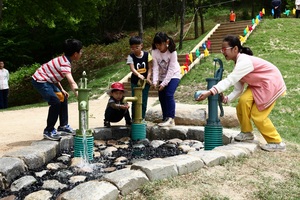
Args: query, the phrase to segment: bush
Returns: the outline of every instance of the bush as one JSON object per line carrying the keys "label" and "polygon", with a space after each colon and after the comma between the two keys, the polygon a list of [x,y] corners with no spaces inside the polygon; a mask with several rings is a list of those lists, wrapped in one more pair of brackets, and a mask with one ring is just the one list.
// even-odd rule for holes
{"label": "bush", "polygon": [[15,72],[10,74],[9,87],[10,87],[9,94],[9,98],[8,100],[9,106],[16,106],[30,104],[39,102],[42,100],[40,95],[34,89],[31,83],[31,77],[37,68],[40,67],[40,64],[36,63],[30,66],[25,66],[21,68],[20,68]]}

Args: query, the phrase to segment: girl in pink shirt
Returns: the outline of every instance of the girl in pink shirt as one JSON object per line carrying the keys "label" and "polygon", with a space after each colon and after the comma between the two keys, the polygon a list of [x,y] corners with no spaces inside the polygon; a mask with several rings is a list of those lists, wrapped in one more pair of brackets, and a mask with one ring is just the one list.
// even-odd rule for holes
{"label": "girl in pink shirt", "polygon": [[155,34],[152,45],[153,70],[153,85],[158,88],[159,94],[159,99],[161,106],[163,118],[163,122],[158,124],[160,126],[175,126],[174,117],[175,119],[175,103],[174,94],[178,85],[180,81],[181,76],[180,71],[180,66],[178,62],[177,57],[176,46],[172,38],[170,38],[167,34],[162,32],[159,32]]}
{"label": "girl in pink shirt", "polygon": [[214,86],[208,91],[199,96],[197,100],[202,101],[210,95],[221,93],[229,88],[229,87],[234,86],[234,90],[227,96],[222,96],[223,103],[227,103],[239,97],[239,101],[236,108],[238,117],[241,127],[241,132],[234,139],[238,141],[253,140],[254,136],[252,132],[253,128],[251,123],[251,119],[267,142],[268,143],[260,147],[267,151],[285,151],[285,145],[276,129],[271,121],[268,117],[274,106],[277,99],[285,93],[286,89],[285,83],[281,74],[278,68],[270,62],[254,56],[251,50],[246,47],[242,47],[238,37],[229,35],[224,38],[221,51],[226,59],[234,61],[235,65],[233,71],[224,79]]}

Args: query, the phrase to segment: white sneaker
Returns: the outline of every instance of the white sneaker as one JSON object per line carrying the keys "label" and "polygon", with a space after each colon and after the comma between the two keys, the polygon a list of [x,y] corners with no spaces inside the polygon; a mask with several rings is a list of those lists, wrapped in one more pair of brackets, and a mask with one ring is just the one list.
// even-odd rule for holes
{"label": "white sneaker", "polygon": [[245,133],[243,132],[241,132],[236,136],[233,138],[237,141],[238,141],[253,140],[254,138],[254,137],[253,133],[249,132],[245,132]]}
{"label": "white sneaker", "polygon": [[175,123],[173,118],[168,118],[163,122],[158,124],[158,126],[163,127],[171,127],[175,126]]}
{"label": "white sneaker", "polygon": [[281,142],[282,143],[269,143],[261,146],[261,149],[267,151],[271,152],[280,151],[284,151],[286,150],[286,146],[285,143]]}

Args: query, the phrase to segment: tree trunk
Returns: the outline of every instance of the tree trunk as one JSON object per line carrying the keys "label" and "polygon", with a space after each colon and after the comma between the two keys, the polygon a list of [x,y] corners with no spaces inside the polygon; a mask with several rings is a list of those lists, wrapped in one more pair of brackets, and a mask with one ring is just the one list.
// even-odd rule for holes
{"label": "tree trunk", "polygon": [[180,36],[179,48],[181,51],[182,47],[183,38],[184,30],[184,24],[185,8],[185,1],[187,0],[182,0],[182,8],[181,17],[181,21]]}
{"label": "tree trunk", "polygon": [[139,26],[139,35],[142,39],[143,37],[143,23],[142,8],[142,0],[138,0],[138,12]]}
{"label": "tree trunk", "polygon": [[193,0],[193,5],[195,13],[194,24],[194,30],[195,38],[196,40],[199,36],[198,25],[198,8],[197,10],[195,0]]}
{"label": "tree trunk", "polygon": [[204,24],[204,20],[201,5],[202,7],[202,0],[199,0],[199,7],[198,5],[200,15],[201,25],[201,34],[204,34],[205,32]]}
{"label": "tree trunk", "polygon": [[0,23],[2,20],[2,16],[3,4],[3,0],[0,0]]}

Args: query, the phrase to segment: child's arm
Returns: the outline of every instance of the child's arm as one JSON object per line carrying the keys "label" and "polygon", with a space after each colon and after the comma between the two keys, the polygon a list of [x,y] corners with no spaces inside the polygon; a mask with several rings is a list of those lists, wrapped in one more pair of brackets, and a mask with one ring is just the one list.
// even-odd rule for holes
{"label": "child's arm", "polygon": [[152,80],[151,82],[152,74],[152,57],[149,52],[148,57],[148,68],[147,81],[151,86],[152,84]]}
{"label": "child's arm", "polygon": [[124,110],[129,109],[130,105],[129,107],[129,104],[121,104],[113,102],[109,102],[109,106],[113,108],[113,109],[117,109],[118,110],[123,109]]}
{"label": "child's arm", "polygon": [[[66,73],[65,76],[67,79],[71,89],[74,93],[77,98],[78,96],[78,92],[74,89],[78,89],[78,86],[76,82],[75,82],[71,73]],[[63,94],[64,93],[67,93],[68,96],[68,93],[62,89]]]}
{"label": "child's arm", "polygon": [[138,77],[138,78],[143,80],[146,78],[138,72],[134,67],[134,64],[131,63],[130,65],[129,63],[130,69],[134,75]]}

